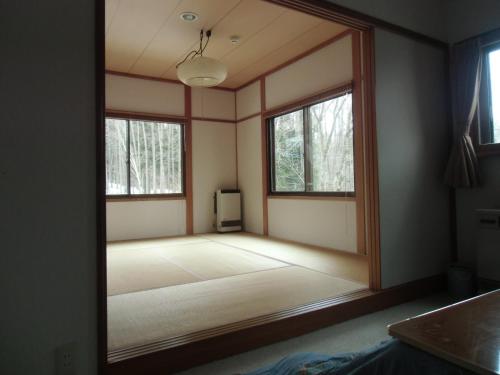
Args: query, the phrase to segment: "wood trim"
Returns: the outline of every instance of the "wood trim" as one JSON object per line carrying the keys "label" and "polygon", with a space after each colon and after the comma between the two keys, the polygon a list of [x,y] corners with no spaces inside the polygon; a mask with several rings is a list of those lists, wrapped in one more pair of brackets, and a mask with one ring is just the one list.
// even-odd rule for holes
{"label": "wood trim", "polygon": [[339,201],[347,201],[356,202],[358,198],[354,197],[345,196],[317,195],[281,195],[269,194],[267,198],[270,199],[278,199],[301,200],[316,200]]}
{"label": "wood trim", "polygon": [[184,116],[168,115],[139,112],[126,111],[111,109],[106,109],[106,117],[110,117],[131,119],[146,120],[166,122],[182,123],[183,124],[185,123],[187,118]]}
{"label": "wood trim", "polygon": [[325,0],[265,0],[265,1],[315,16],[320,18],[339,23],[357,30],[364,31],[372,27],[376,27],[425,43],[444,49],[448,49],[448,43],[444,42],[440,40],[409,29],[348,8]]}
{"label": "wood trim", "polygon": [[191,117],[191,120],[196,121],[213,122],[226,123],[230,123],[235,124],[236,122],[236,120],[221,119],[215,118],[197,117]]}
{"label": "wood trim", "polygon": [[123,375],[135,374],[152,375],[170,373],[188,368],[303,334],[337,323],[403,303],[445,289],[445,275],[439,275],[415,281],[378,292],[364,290],[320,301],[251,319],[191,334],[172,338],[149,344],[110,352],[108,358],[107,374],[112,375],[118,374]]}
{"label": "wood trim", "polygon": [[[131,78],[147,80],[156,81],[174,84],[181,85],[185,86],[181,81],[163,78],[143,75],[131,73],[122,72],[111,70],[105,70],[106,74]],[[212,87],[208,87],[211,89],[234,92],[235,89],[225,87],[217,86]]]}
{"label": "wood trim", "polygon": [[[235,156],[236,168],[236,188],[239,189],[239,175],[238,148],[238,123],[236,119],[235,122],[235,152],[236,152]],[[237,104],[236,91],[233,96],[234,100],[234,108],[235,120],[237,117]]]}
{"label": "wood trim", "polygon": [[263,113],[263,117],[268,118],[283,114],[311,105],[333,98],[342,94],[346,92],[352,91],[353,87],[352,81],[344,82],[322,91],[298,99],[264,111]]}
{"label": "wood trim", "polygon": [[106,192],[105,153],[105,35],[105,2],[100,0],[94,0],[95,16],[94,33],[95,55],[94,63],[95,95],[95,137],[96,147],[95,151],[96,163],[96,183],[95,187],[96,201],[96,257],[97,291],[96,295],[97,315],[97,374],[102,375],[106,374],[108,345],[107,320],[107,263],[106,242],[107,238],[106,227],[106,205],[105,196]]}
{"label": "wood trim", "polygon": [[353,30],[348,29],[343,31],[336,35],[304,52],[281,64],[263,73],[240,86],[235,89],[236,92],[258,81],[262,78],[264,78],[278,71],[283,69],[299,60],[308,56],[319,50],[324,48],[343,38],[352,34]]}
{"label": "wood trim", "polygon": [[266,237],[268,234],[268,204],[267,200],[268,190],[268,180],[269,176],[268,171],[268,160],[267,127],[266,120],[264,117],[264,113],[266,110],[266,97],[265,78],[260,78],[260,94],[261,116],[261,146],[262,168],[262,190],[263,222],[263,233]]}
{"label": "wood trim", "polygon": [[362,71],[361,56],[361,32],[355,30],[352,35],[352,53],[353,75],[353,87],[352,91],[353,113],[354,145],[354,160],[355,166],[354,171],[356,198],[356,224],[357,246],[357,252],[361,254],[366,254],[365,231],[366,231],[365,218],[365,190],[364,177],[365,173],[364,162],[364,148],[363,93]]}
{"label": "wood trim", "polygon": [[481,157],[485,157],[495,155],[499,155],[500,153],[500,143],[495,143],[497,144],[480,144],[478,147],[478,156]]}
{"label": "wood trim", "polygon": [[185,189],[184,189],[186,197],[186,234],[193,234],[193,179],[192,172],[193,168],[192,163],[192,140],[191,97],[191,87],[187,86],[184,86],[185,98],[185,115],[187,119],[185,125]]}
{"label": "wood trim", "polygon": [[235,122],[241,123],[239,122],[243,122],[250,119],[254,117],[261,116],[262,112],[259,112],[252,114],[244,117],[240,119],[236,119],[238,120]]}
{"label": "wood trim", "polygon": [[379,219],[379,200],[378,169],[377,146],[376,121],[375,106],[375,72],[374,49],[374,28],[363,32],[363,56],[364,94],[365,99],[363,108],[365,116],[364,132],[365,140],[365,169],[366,203],[365,207],[366,211],[366,252],[369,259],[370,278],[369,285],[371,290],[381,290],[380,230]]}
{"label": "wood trim", "polygon": [[156,195],[150,196],[152,195],[146,196],[130,196],[122,197],[120,196],[116,197],[110,196],[106,197],[106,203],[121,202],[144,201],[153,201],[176,200],[187,200],[184,194],[180,194],[178,195]]}

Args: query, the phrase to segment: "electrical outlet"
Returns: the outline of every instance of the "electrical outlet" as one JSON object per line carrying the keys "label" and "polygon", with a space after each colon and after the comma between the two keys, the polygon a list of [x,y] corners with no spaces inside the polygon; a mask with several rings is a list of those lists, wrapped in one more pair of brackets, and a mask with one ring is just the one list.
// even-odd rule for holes
{"label": "electrical outlet", "polygon": [[76,364],[77,346],[76,342],[71,342],[59,346],[56,350],[56,375],[76,375]]}

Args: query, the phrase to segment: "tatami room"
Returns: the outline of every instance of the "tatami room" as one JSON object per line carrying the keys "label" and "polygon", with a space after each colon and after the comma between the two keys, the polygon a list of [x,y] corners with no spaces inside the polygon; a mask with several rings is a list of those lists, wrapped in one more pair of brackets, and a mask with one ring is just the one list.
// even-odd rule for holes
{"label": "tatami room", "polygon": [[[280,318],[280,313],[296,314],[319,303],[335,304],[369,294],[370,275],[367,251],[367,181],[365,177],[364,106],[367,102],[362,91],[362,48],[368,39],[360,31],[304,13],[259,0],[178,1],[170,0],[143,3],[106,1],[106,191],[108,356],[111,362],[166,346],[173,347],[186,340],[240,330]],[[205,58],[205,68],[195,64]]]}
{"label": "tatami room", "polygon": [[341,375],[500,374],[500,3],[495,0],[56,0],[48,1],[2,1],[0,16],[2,55],[0,62],[0,172],[2,251],[0,330],[0,375],[93,375],[236,374],[259,375],[322,374]]}

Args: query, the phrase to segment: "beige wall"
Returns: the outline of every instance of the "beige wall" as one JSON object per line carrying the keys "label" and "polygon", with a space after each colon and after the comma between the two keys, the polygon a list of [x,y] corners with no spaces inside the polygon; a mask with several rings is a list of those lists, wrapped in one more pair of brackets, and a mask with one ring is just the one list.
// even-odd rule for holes
{"label": "beige wall", "polygon": [[[356,202],[322,201],[295,199],[268,199],[268,229],[270,236],[352,252],[356,252]],[[266,100],[267,106],[275,107],[316,93],[352,79],[352,61],[351,36],[349,35],[266,77]],[[257,116],[237,124],[238,152],[238,183],[242,193],[245,230],[262,234],[263,223],[262,198],[261,117]],[[260,112],[260,82],[255,82],[236,93],[237,119]]]}
{"label": "beige wall", "polygon": [[352,201],[339,201],[299,199],[275,199],[268,199],[268,207],[269,235],[273,237],[282,238],[295,241],[352,252],[356,252],[356,203]]}
{"label": "beige wall", "polygon": [[261,234],[263,233],[263,211],[262,170],[261,139],[261,117],[257,116],[237,124],[237,150],[238,172],[238,186],[241,191],[242,197],[243,227],[245,231]]}
{"label": "beige wall", "polygon": [[184,116],[184,86],[180,84],[132,78],[106,74],[106,108],[109,109],[127,111],[180,116]]}
{"label": "beige wall", "polygon": [[[286,199],[268,199],[268,229],[271,236],[353,252],[356,252],[356,235],[355,202],[339,203],[338,201]],[[352,80],[352,45],[351,36],[349,35],[329,45],[266,77],[266,108],[268,109],[309,96],[342,83]]]}
{"label": "beige wall", "polygon": [[182,235],[186,234],[186,209],[185,200],[162,200],[160,201],[142,201],[120,202],[108,202],[106,206],[107,214],[107,237],[108,241],[159,237]]}
{"label": "beige wall", "polygon": [[236,188],[236,133],[235,124],[229,123],[220,123],[204,121],[193,121],[192,126],[193,172],[193,224],[195,233],[203,233],[215,231],[214,225],[215,221],[213,205],[213,193],[220,188],[232,189]]}
{"label": "beige wall", "polygon": [[266,77],[266,109],[272,109],[272,108],[300,98],[306,97],[334,86],[352,80],[353,75],[352,66],[352,38],[350,34],[335,42]]}
{"label": "beige wall", "polygon": [[231,91],[207,88],[194,88],[191,90],[192,96],[192,117],[199,117],[216,119],[233,120],[235,119],[235,93]]}
{"label": "beige wall", "polygon": [[260,92],[260,81],[256,81],[248,86],[236,92],[237,119],[241,119],[247,116],[252,115],[261,111]]}
{"label": "beige wall", "polygon": [[[213,231],[213,205],[212,196],[217,188],[236,188],[236,132],[234,123],[221,123],[205,121],[193,121],[192,153],[193,161],[193,209],[194,231],[200,233]],[[186,206],[184,200],[173,200],[165,201],[153,201],[107,202],[107,240],[121,240],[139,238],[147,238],[186,234]],[[184,115],[184,85],[111,75],[107,75],[106,88],[107,108],[125,111],[142,112],[170,115]],[[229,91],[214,89],[192,89],[192,116],[230,120],[235,119],[235,93]]]}

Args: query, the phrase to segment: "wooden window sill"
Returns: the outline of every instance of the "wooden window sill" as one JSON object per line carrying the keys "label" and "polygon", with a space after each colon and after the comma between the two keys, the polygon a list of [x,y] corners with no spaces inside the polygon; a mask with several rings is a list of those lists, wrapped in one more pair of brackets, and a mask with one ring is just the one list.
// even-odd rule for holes
{"label": "wooden window sill", "polygon": [[140,201],[151,201],[174,200],[184,200],[186,199],[185,195],[150,195],[148,196],[118,196],[114,197],[110,196],[106,197],[106,202],[119,202]]}
{"label": "wooden window sill", "polygon": [[266,197],[269,199],[278,199],[301,200],[321,200],[342,201],[356,201],[356,197],[352,196],[348,196],[326,195],[289,195],[271,194]]}
{"label": "wooden window sill", "polygon": [[496,143],[492,144],[483,144],[478,146],[478,157],[483,157],[495,155],[500,155],[500,143]]}

